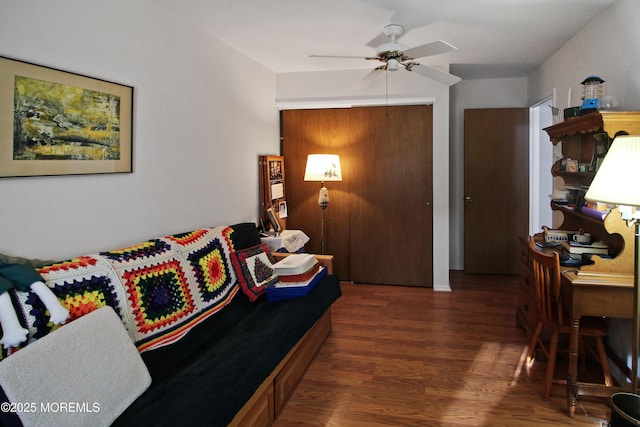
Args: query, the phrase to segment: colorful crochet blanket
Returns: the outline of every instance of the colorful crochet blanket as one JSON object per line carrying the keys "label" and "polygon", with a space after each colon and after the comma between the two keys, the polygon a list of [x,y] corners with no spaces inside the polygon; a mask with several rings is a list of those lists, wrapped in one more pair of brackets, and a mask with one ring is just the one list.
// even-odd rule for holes
{"label": "colorful crochet blanket", "polygon": [[[178,340],[194,326],[218,311],[231,301],[239,289],[230,258],[233,248],[231,227],[220,226],[152,239],[131,247],[88,255],[37,269],[61,302],[70,312],[69,322],[105,305],[111,306],[120,317],[129,334],[140,352],[166,345]],[[45,305],[32,293],[10,290],[10,294],[20,320],[29,330],[29,337],[22,347],[44,336],[60,326],[51,324]],[[1,350],[3,358],[18,349]]]}

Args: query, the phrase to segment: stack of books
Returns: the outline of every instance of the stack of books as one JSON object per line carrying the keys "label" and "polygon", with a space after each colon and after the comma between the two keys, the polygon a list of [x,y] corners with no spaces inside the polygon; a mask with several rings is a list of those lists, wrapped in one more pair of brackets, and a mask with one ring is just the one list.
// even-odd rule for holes
{"label": "stack of books", "polygon": [[318,263],[317,259],[312,254],[291,254],[273,265],[275,273],[280,279],[280,281],[267,289],[267,299],[271,302],[307,295],[326,274],[326,269]]}
{"label": "stack of books", "polygon": [[609,249],[607,245],[601,242],[595,242],[591,244],[585,244],[579,243],[572,241],[562,243],[570,254],[588,254],[609,255]]}

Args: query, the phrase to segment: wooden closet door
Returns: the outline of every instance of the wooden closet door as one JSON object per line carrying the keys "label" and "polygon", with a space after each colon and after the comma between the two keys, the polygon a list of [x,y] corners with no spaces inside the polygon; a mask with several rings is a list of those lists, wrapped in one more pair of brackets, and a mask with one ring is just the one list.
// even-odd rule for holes
{"label": "wooden closet door", "polygon": [[340,154],[343,181],[324,183],[329,191],[330,203],[325,212],[325,253],[334,255],[333,269],[341,280],[350,280],[349,220],[351,177],[351,159],[346,150],[350,140],[359,134],[358,129],[366,127],[361,123],[352,121],[350,115],[344,113],[350,110],[336,109],[324,109],[320,110],[287,110],[282,112],[282,153],[285,159],[285,168],[287,191],[288,229],[300,229],[311,238],[305,246],[306,252],[321,253],[321,210],[318,204],[319,182],[304,182],[304,173],[308,154]]}
{"label": "wooden closet door", "polygon": [[486,274],[518,274],[519,244],[517,238],[528,234],[529,222],[529,108],[505,108],[503,109],[466,109],[464,117],[464,156],[465,160],[464,173],[464,269],[465,273]]}
{"label": "wooden closet door", "polygon": [[319,247],[320,210],[317,204],[318,183],[304,183],[303,178],[306,155],[313,153],[335,153],[341,156],[343,181],[327,183],[331,202],[326,212],[325,241],[327,252],[335,255],[336,270],[341,279],[357,282],[419,286],[432,286],[432,112],[432,106],[403,106],[399,107],[365,107],[346,109],[284,111],[283,116],[283,152],[285,160],[289,206],[289,228],[302,228],[312,239],[308,247],[309,251],[317,251]]}
{"label": "wooden closet door", "polygon": [[351,203],[350,233],[351,237],[351,277],[354,282],[425,286],[432,286],[432,106],[408,106],[404,107],[385,107],[361,109],[353,113],[370,117],[370,140],[353,148],[357,153],[354,158],[356,172],[352,177],[355,191]]}

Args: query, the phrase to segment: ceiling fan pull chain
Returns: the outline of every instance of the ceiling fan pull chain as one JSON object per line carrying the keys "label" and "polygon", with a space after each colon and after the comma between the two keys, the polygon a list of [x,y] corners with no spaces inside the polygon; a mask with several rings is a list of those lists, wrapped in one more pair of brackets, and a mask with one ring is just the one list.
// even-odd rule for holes
{"label": "ceiling fan pull chain", "polygon": [[385,112],[387,120],[388,122],[389,118],[389,96],[388,81],[388,77],[389,73],[385,68]]}

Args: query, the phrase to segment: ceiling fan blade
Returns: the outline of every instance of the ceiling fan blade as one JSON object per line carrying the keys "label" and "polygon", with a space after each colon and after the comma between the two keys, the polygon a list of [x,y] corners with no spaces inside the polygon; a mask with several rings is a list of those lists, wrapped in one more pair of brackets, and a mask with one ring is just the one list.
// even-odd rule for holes
{"label": "ceiling fan blade", "polygon": [[457,50],[457,48],[450,44],[441,40],[440,40],[404,50],[402,53],[414,59],[429,56],[435,55],[448,52]]}
{"label": "ceiling fan blade", "polygon": [[451,86],[463,80],[459,77],[454,75],[423,64],[416,64],[411,68],[410,72],[414,72],[424,77],[434,80],[438,81],[449,86]]}
{"label": "ceiling fan blade", "polygon": [[356,56],[330,55],[310,55],[310,57],[319,58],[343,58],[362,59],[376,59],[378,58],[373,58],[362,56]]}
{"label": "ceiling fan blade", "polygon": [[383,33],[381,32],[365,45],[374,49],[383,44],[389,42],[389,38]]}
{"label": "ceiling fan blade", "polygon": [[364,89],[376,81],[383,76],[386,71],[383,67],[378,67],[369,72],[365,77],[351,87],[351,91],[359,91]]}

